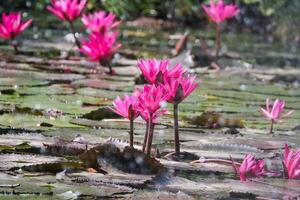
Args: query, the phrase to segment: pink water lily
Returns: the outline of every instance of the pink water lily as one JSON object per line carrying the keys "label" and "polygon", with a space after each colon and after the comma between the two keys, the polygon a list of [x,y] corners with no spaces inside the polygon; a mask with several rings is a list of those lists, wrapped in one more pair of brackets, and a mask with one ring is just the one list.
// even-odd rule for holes
{"label": "pink water lily", "polygon": [[166,100],[170,103],[174,104],[178,104],[184,100],[187,97],[197,88],[198,84],[195,80],[196,78],[196,76],[191,77],[187,76],[184,76],[177,79],[173,78],[165,78],[165,90],[169,95],[168,99]]}
{"label": "pink water lily", "polygon": [[242,163],[239,168],[238,168],[235,163],[231,158],[232,161],[232,165],[234,169],[235,173],[239,175],[241,181],[246,181],[251,179],[252,178],[258,178],[266,176],[266,172],[264,168],[265,164],[264,160],[260,160],[256,159],[253,155],[249,154],[247,154],[244,158],[244,159]]}
{"label": "pink water lily", "polygon": [[78,17],[80,17],[86,5],[87,1],[88,0],[51,0],[51,6],[46,6],[49,11],[60,19],[64,21],[68,21],[70,26],[70,29],[72,33],[75,40],[75,42],[78,48],[81,48],[81,44],[78,38],[77,38],[75,29],[73,23]]}
{"label": "pink water lily", "polygon": [[183,75],[186,71],[187,70],[183,69],[182,65],[180,64],[175,65],[172,69],[169,69],[169,63],[170,61],[168,59],[162,60],[151,59],[145,60],[142,59],[138,61],[138,66],[143,75],[147,81],[151,84],[159,84],[164,82],[164,78],[167,77],[178,78]]}
{"label": "pink water lily", "polygon": [[116,98],[113,102],[114,108],[110,108],[112,111],[125,118],[129,120],[130,122],[130,147],[134,148],[133,147],[133,122],[139,115],[139,113],[137,109],[138,104],[138,100],[137,96],[134,95],[132,96],[125,95],[123,100],[119,97]]}
{"label": "pink water lily", "polygon": [[121,44],[116,42],[116,40],[118,35],[117,31],[113,33],[108,33],[103,35],[101,34],[90,34],[89,39],[88,41],[83,41],[82,44],[80,51],[85,54],[89,57],[91,61],[98,62],[109,67],[109,73],[112,74],[114,73],[110,64],[110,61],[115,52],[121,47]]}
{"label": "pink water lily", "polygon": [[218,0],[216,4],[214,0],[210,0],[210,6],[208,6],[204,4],[202,4],[202,7],[211,20],[216,23],[220,23],[238,14],[240,10],[239,9],[235,4],[225,4],[223,0]]}
{"label": "pink water lily", "polygon": [[285,174],[288,179],[299,179],[300,177],[300,149],[299,149],[295,152],[289,148],[289,147],[286,143],[283,157],[283,162],[284,170]]}
{"label": "pink water lily", "polygon": [[142,92],[140,93],[139,98],[139,110],[142,111],[146,111],[150,114],[155,114],[161,107],[164,101],[165,102],[166,101],[168,97],[166,93],[164,92],[164,88],[160,86],[150,85],[145,85]]}
{"label": "pink water lily", "polygon": [[135,109],[137,108],[138,100],[137,98],[138,97],[125,95],[123,100],[119,97],[116,98],[113,102],[114,108],[109,108],[117,114],[127,119],[132,120],[136,119],[139,115],[139,112]]}
{"label": "pink water lily", "polygon": [[98,33],[103,34],[114,29],[119,26],[122,22],[123,21],[116,21],[116,15],[112,13],[107,13],[104,11],[99,11],[92,14],[84,15],[83,14],[82,20],[83,24],[92,32],[94,33]]}
{"label": "pink water lily", "polygon": [[64,20],[71,22],[75,21],[80,16],[84,9],[87,2],[87,0],[51,0],[51,6],[47,6],[47,9],[52,13],[58,17],[59,19]]}
{"label": "pink water lily", "polygon": [[266,108],[260,108],[260,109],[262,113],[267,119],[271,120],[270,133],[272,133],[273,129],[273,124],[279,121],[281,119],[290,116],[294,111],[292,110],[284,114],[283,115],[283,111],[285,106],[285,102],[282,100],[278,99],[277,98],[273,104],[272,109],[270,109],[270,105],[269,98],[267,98],[266,101]]}
{"label": "pink water lily", "polygon": [[202,4],[202,7],[208,16],[210,20],[216,23],[216,39],[215,46],[216,52],[215,57],[215,61],[217,61],[219,57],[219,53],[221,46],[221,32],[220,23],[221,23],[230,18],[238,14],[240,10],[239,9],[235,4],[225,4],[223,0],[218,0],[216,4],[214,0],[210,0],[210,6],[206,5],[207,4]]}
{"label": "pink water lily", "polygon": [[153,135],[154,131],[155,119],[159,116],[166,113],[166,110],[162,109],[161,108],[163,104],[166,100],[168,97],[166,93],[164,92],[164,88],[160,86],[150,85],[145,85],[142,91],[139,91],[139,95],[138,98],[139,100],[138,109],[142,117],[146,120],[147,120],[147,131],[145,135],[143,149],[149,156],[150,154],[152,143]]}
{"label": "pink water lily", "polygon": [[[22,13],[20,12],[15,13],[13,12],[7,13],[9,14],[2,13],[2,20],[0,24],[0,38],[8,40],[12,40],[14,39],[21,33],[32,23],[32,19],[30,19],[24,22],[22,22]],[[14,48],[16,53],[18,53],[18,50],[16,45],[11,42],[11,44]]]}
{"label": "pink water lily", "polygon": [[168,97],[167,101],[173,104],[174,118],[174,135],[175,151],[175,155],[178,157],[180,153],[180,142],[179,138],[178,117],[178,104],[180,103],[194,91],[198,85],[199,84],[195,82],[196,76],[191,77],[187,76],[182,76],[176,79],[177,78],[171,78],[167,76],[168,77],[164,77],[165,81],[163,82],[165,83],[164,88],[167,95],[168,93]]}

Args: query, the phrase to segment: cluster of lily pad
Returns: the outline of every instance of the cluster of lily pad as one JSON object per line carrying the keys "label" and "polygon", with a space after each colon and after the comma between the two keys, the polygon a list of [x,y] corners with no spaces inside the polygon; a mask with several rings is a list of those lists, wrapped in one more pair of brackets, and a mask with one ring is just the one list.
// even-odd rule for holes
{"label": "cluster of lily pad", "polygon": [[[146,123],[146,130],[142,150],[145,154],[150,155],[152,147],[152,142],[154,134],[154,129],[159,117],[167,113],[167,111],[164,107],[165,103],[167,102],[173,105],[174,128],[174,152],[177,157],[180,156],[180,144],[178,124],[178,105],[195,90],[198,85],[196,82],[196,76],[190,76],[185,68],[180,64],[171,67],[168,60],[162,60],[150,59],[148,60],[139,60],[137,65],[146,80],[149,84],[140,89],[136,89],[131,96],[125,95],[123,99],[117,97],[114,101],[112,110],[130,121],[130,131],[129,146],[134,149],[134,134],[133,132],[134,120],[140,116]],[[100,11],[90,14],[83,14],[87,0],[51,0],[51,5],[46,8],[61,20],[67,21],[79,51],[83,53],[89,57],[91,61],[98,62],[102,65],[109,67],[109,74],[114,74],[110,62],[115,52],[120,48],[121,44],[117,42],[118,33],[115,29],[122,23],[116,20],[116,15],[104,11]],[[216,24],[216,49],[215,60],[218,59],[221,43],[221,32],[220,24],[239,13],[239,8],[234,4],[225,4],[223,0],[214,1],[210,0],[210,5],[202,5],[210,20]],[[0,38],[7,40],[17,53],[19,52],[15,38],[27,28],[32,22],[32,18],[26,21],[22,21],[22,12],[11,12],[7,14],[2,13],[2,20],[0,24]],[[236,163],[231,159],[232,165],[236,174],[239,174],[241,182],[253,177],[276,176],[280,173],[265,170],[265,164],[264,160],[258,160],[253,155],[247,154],[241,164]],[[300,149],[294,153],[286,144],[283,156],[283,165],[285,178],[293,179],[300,179]],[[293,114],[293,110],[283,114],[285,104],[284,100],[276,99],[271,110],[268,97],[266,100],[266,108],[261,108],[262,114],[271,122],[270,133],[273,133],[273,125],[278,122],[283,118]],[[74,28],[74,21],[81,17],[83,23],[89,32],[88,40],[79,41]]]}

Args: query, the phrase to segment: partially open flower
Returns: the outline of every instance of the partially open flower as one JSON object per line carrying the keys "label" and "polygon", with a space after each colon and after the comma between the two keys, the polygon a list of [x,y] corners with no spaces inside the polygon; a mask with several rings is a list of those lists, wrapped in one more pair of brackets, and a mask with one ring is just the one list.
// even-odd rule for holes
{"label": "partially open flower", "polygon": [[130,120],[134,120],[135,119],[139,116],[139,111],[138,113],[137,109],[138,99],[136,98],[138,97],[125,95],[123,100],[119,97],[116,98],[113,102],[114,108],[110,108],[111,110],[121,116]]}
{"label": "partially open flower", "polygon": [[241,181],[246,181],[252,178],[257,178],[262,177],[266,175],[264,168],[265,163],[264,160],[257,160],[253,155],[249,154],[247,154],[244,159],[240,167],[238,168],[233,160],[232,161],[232,165],[234,169],[235,173],[239,175]]}
{"label": "partially open flower", "polygon": [[294,111],[292,110],[288,112],[285,114],[283,114],[283,111],[285,106],[285,102],[282,100],[278,99],[277,98],[273,104],[272,109],[273,110],[270,110],[269,99],[268,97],[266,100],[266,109],[262,108],[260,108],[260,109],[265,117],[269,119],[275,121],[273,122],[277,122],[282,118],[290,116]]}
{"label": "partially open flower", "polygon": [[80,51],[85,54],[89,57],[91,61],[100,62],[109,62],[111,59],[113,55],[121,45],[120,43],[116,43],[116,41],[118,34],[117,32],[113,33],[110,33],[102,35],[103,34],[90,34],[89,39],[88,41],[83,41],[82,44]]}
{"label": "partially open flower", "polygon": [[138,62],[138,66],[143,75],[147,81],[151,84],[158,84],[163,83],[165,78],[168,77],[174,78],[178,78],[183,75],[186,71],[187,70],[183,69],[181,64],[179,64],[175,65],[172,69],[169,69],[169,61],[168,59],[159,61],[159,60],[154,59],[150,59],[148,60],[139,60]]}
{"label": "partially open flower", "polygon": [[289,148],[287,144],[286,143],[283,157],[283,162],[285,174],[288,179],[299,179],[300,177],[300,149],[299,149],[295,152]]}
{"label": "partially open flower", "polygon": [[21,12],[13,13],[15,12],[11,12],[8,14],[2,13],[2,20],[0,24],[0,38],[7,39],[13,39],[15,38],[21,33],[32,23],[32,19],[27,20],[26,22],[22,22],[22,16]]}
{"label": "partially open flower", "polygon": [[203,4],[202,7],[210,19],[211,20],[216,23],[220,23],[238,14],[239,12],[239,8],[234,4],[228,4],[226,5],[223,0],[218,0],[218,2],[216,4],[214,0],[210,0],[210,6]]}
{"label": "partially open flower", "polygon": [[184,77],[181,77],[177,79],[173,78],[165,78],[165,92],[169,94],[169,98],[166,100],[170,103],[174,104],[178,104],[181,102],[195,90],[198,85],[199,84],[195,82],[196,76],[191,77],[191,78],[188,76]]}
{"label": "partially open flower", "polygon": [[112,13],[107,13],[104,11],[99,11],[92,14],[84,15],[83,14],[82,20],[83,24],[92,32],[94,33],[98,33],[103,34],[117,27],[121,24],[121,21],[115,21],[116,17],[117,16]]}
{"label": "partially open flower", "polygon": [[[165,102],[166,101],[168,97],[166,93],[164,92],[164,88],[160,86],[150,85],[146,85],[143,90],[138,97],[139,99],[138,110],[139,108],[140,113],[145,113],[148,115],[152,115],[154,117],[153,115],[155,115],[159,116],[160,115],[160,111],[159,111],[164,101]],[[149,119],[149,116],[145,116],[145,114],[143,114],[145,118]]]}
{"label": "partially open flower", "polygon": [[48,6],[47,9],[52,13],[58,17],[59,19],[64,20],[71,22],[75,21],[81,14],[83,10],[85,7],[87,0],[51,0],[51,6]]}

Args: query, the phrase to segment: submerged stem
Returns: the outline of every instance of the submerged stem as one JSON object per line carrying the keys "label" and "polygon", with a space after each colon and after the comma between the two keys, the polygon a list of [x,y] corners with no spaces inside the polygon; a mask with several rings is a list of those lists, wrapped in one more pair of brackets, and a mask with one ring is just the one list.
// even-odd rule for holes
{"label": "submerged stem", "polygon": [[180,154],[180,144],[179,137],[178,122],[178,104],[174,104],[174,110],[173,108],[174,116],[174,138],[175,156],[179,156]]}
{"label": "submerged stem", "polygon": [[274,120],[272,118],[271,122],[270,129],[269,133],[272,134],[273,132]]}
{"label": "submerged stem", "polygon": [[215,43],[216,48],[215,46],[216,50],[215,59],[213,60],[217,61],[219,58],[219,53],[221,45],[221,31],[220,26],[217,22],[216,27],[216,45]]}
{"label": "submerged stem", "polygon": [[75,40],[75,42],[78,48],[80,49],[81,48],[81,44],[79,40],[76,36],[76,34],[73,22],[69,22],[70,26],[70,29],[72,33]]}
{"label": "submerged stem", "polygon": [[148,139],[148,135],[149,129],[150,128],[149,125],[149,121],[147,121],[146,124],[146,130],[144,138],[144,143],[143,144],[142,151],[145,153],[146,144]]}
{"label": "submerged stem", "polygon": [[133,119],[130,119],[130,134],[129,132],[130,136],[130,147],[133,148],[133,139],[134,135],[133,130],[134,126],[133,128]]}
{"label": "submerged stem", "polygon": [[9,44],[13,47],[14,51],[15,54],[19,54],[20,53],[18,47],[16,43],[15,45],[13,41],[10,41]]}

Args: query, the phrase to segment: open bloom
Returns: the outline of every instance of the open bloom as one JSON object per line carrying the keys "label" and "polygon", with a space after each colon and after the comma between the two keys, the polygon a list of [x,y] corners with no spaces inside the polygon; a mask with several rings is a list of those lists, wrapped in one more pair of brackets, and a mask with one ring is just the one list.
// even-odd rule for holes
{"label": "open bloom", "polygon": [[108,34],[108,33],[103,35],[101,34],[90,34],[89,39],[88,41],[83,41],[82,44],[80,51],[85,54],[90,58],[90,60],[97,62],[108,62],[116,51],[117,51],[117,49],[121,47],[121,44],[116,42],[117,37],[118,33],[116,32],[114,33]]}
{"label": "open bloom", "polygon": [[145,78],[150,84],[154,84],[163,83],[165,77],[179,78],[180,76],[186,72],[186,70],[182,68],[182,64],[178,64],[171,69],[169,71],[169,60],[161,60],[161,61],[154,59],[150,59],[148,60],[139,60],[138,62],[138,66],[140,70]]}
{"label": "open bloom", "polygon": [[286,143],[283,157],[283,161],[284,169],[285,173],[288,179],[299,179],[300,177],[300,149],[298,149],[295,153],[291,150],[289,148],[287,144]]}
{"label": "open bloom", "polygon": [[100,11],[92,14],[87,15],[83,15],[82,20],[83,23],[91,32],[96,33],[105,33],[109,31],[110,30],[115,28],[121,24],[121,21],[115,21],[116,15],[115,15],[112,13],[107,13],[104,11]]}
{"label": "open bloom", "polygon": [[267,98],[266,101],[266,109],[260,108],[260,109],[265,117],[275,122],[277,122],[282,118],[286,117],[292,114],[293,112],[293,110],[288,112],[287,113],[282,115],[285,106],[285,102],[282,100],[278,99],[277,98],[273,104],[272,110],[270,110],[269,102],[269,98]]}
{"label": "open bloom", "polygon": [[167,100],[170,103],[174,104],[178,104],[181,102],[195,90],[198,85],[199,84],[195,82],[196,76],[191,77],[184,77],[184,76],[177,79],[173,78],[165,78],[165,90],[169,95],[169,96]]}
{"label": "open bloom", "polygon": [[253,155],[249,154],[247,154],[244,159],[238,170],[238,168],[234,162],[233,160],[232,163],[232,164],[236,174],[238,173],[241,181],[246,181],[250,178],[257,178],[262,177],[266,175],[264,168],[265,163],[264,160],[257,160]]}
{"label": "open bloom", "polygon": [[151,85],[148,85],[144,86],[143,91],[139,94],[138,99],[139,97],[138,109],[144,119],[149,119],[151,114],[152,118],[155,116],[157,117],[160,115],[165,113],[165,111],[160,111],[160,109],[163,103],[167,100],[168,96],[167,95],[164,91],[163,87],[159,86]]}
{"label": "open bloom", "polygon": [[47,9],[52,13],[58,17],[59,19],[64,20],[71,22],[72,22],[78,18],[81,14],[83,10],[85,7],[87,0],[51,0],[51,6],[48,6]]}
{"label": "open bloom", "polygon": [[239,12],[239,8],[234,4],[228,4],[226,5],[223,0],[218,0],[218,2],[216,4],[214,0],[210,0],[210,6],[208,6],[204,4],[202,4],[202,7],[208,16],[212,21],[216,23],[220,23],[238,14]]}
{"label": "open bloom", "polygon": [[114,108],[109,108],[113,111],[119,115],[130,120],[132,120],[136,119],[139,115],[139,113],[136,108],[137,108],[138,100],[136,96],[131,96],[125,95],[123,100],[119,97],[116,98],[113,102]]}
{"label": "open bloom", "polygon": [[13,13],[15,12],[11,12],[8,14],[3,13],[2,16],[2,21],[0,24],[0,38],[7,39],[13,39],[19,35],[21,33],[32,23],[32,19],[27,20],[26,22],[22,22],[22,16],[21,12]]}

